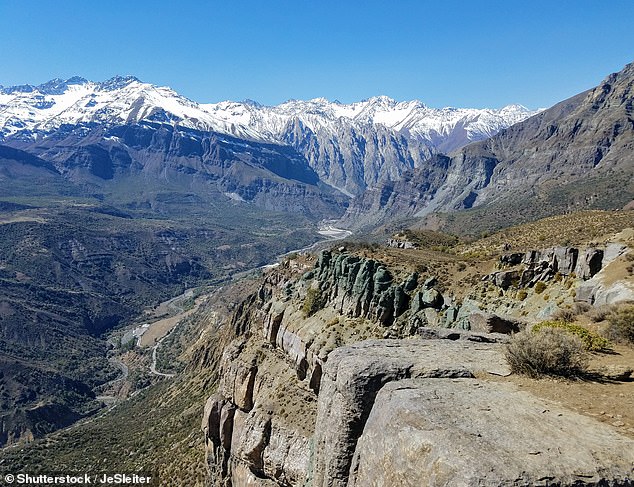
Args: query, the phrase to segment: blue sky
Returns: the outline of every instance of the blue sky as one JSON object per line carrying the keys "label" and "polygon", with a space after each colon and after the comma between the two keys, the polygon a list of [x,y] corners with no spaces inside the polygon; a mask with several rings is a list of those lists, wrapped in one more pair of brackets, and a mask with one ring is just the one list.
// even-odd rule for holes
{"label": "blue sky", "polygon": [[347,103],[382,94],[401,100],[418,98],[430,106],[498,107],[517,102],[532,108],[545,107],[593,86],[634,59],[634,0],[614,0],[609,3],[585,0],[428,1],[322,0],[269,1],[259,0],[195,1],[139,0],[56,0],[0,0],[0,85],[37,84],[55,77],[66,78],[76,75],[99,81],[117,74],[133,74],[144,81],[167,86],[199,102],[252,99],[268,105],[291,99],[322,97]]}

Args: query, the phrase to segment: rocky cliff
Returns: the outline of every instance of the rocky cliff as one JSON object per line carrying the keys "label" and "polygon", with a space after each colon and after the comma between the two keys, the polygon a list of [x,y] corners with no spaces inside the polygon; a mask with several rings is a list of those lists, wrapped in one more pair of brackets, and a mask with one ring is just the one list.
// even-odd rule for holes
{"label": "rocky cliff", "polygon": [[[524,315],[515,291],[502,290],[501,298],[486,274],[466,295],[456,297],[449,284],[425,271],[410,271],[407,266],[388,264],[359,252],[323,251],[312,268],[301,258],[289,260],[263,278],[262,287],[239,306],[231,323],[237,338],[224,350],[218,390],[207,400],[202,425],[214,485],[239,486],[476,485],[627,485],[634,475],[634,441],[594,420],[523,391],[513,384],[492,379],[510,375],[503,351],[510,332],[518,330],[537,314]],[[564,259],[575,252],[556,250],[538,253],[558,256],[561,268],[575,266]],[[503,256],[497,265],[502,269],[521,264],[516,257]],[[591,267],[598,275],[591,252],[585,251],[579,265]],[[488,302],[484,294],[506,301],[508,316],[499,312],[500,303]],[[575,277],[574,288],[587,281],[591,276]],[[440,266],[431,259],[427,269]]]}

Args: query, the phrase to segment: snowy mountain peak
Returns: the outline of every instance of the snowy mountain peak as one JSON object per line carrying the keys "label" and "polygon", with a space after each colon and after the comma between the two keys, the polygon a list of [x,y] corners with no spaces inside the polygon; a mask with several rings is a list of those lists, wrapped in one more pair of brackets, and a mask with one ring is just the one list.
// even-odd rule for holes
{"label": "snowy mountain peak", "polygon": [[380,95],[378,96],[374,96],[369,98],[363,101],[372,105],[389,106],[393,106],[397,104],[396,100],[393,99],[385,95]]}
{"label": "snowy mountain peak", "polygon": [[99,84],[100,88],[106,91],[113,91],[118,90],[124,88],[134,82],[141,83],[139,79],[134,76],[129,75],[127,76],[120,76],[118,75],[114,77]]}
{"label": "snowy mountain peak", "polygon": [[[77,76],[65,80],[54,79],[38,86],[28,85],[0,88],[0,138],[18,135],[24,137],[44,136],[63,125],[78,125],[95,123],[116,125],[148,121],[228,134],[240,137],[286,144],[285,138],[290,122],[299,121],[302,128],[327,137],[336,137],[343,127],[356,128],[380,126],[419,140],[432,149],[450,150],[466,143],[488,137],[507,127],[528,117],[534,113],[520,105],[509,105],[499,110],[449,108],[437,109],[429,108],[419,101],[397,101],[385,95],[375,96],[359,102],[346,104],[321,98],[315,98],[307,101],[291,100],[276,106],[267,107],[251,100],[240,102],[227,101],[213,104],[199,104],[180,95],[168,87],[158,87],[128,75],[114,77],[102,82],[93,82]],[[461,135],[455,137],[456,129]]]}

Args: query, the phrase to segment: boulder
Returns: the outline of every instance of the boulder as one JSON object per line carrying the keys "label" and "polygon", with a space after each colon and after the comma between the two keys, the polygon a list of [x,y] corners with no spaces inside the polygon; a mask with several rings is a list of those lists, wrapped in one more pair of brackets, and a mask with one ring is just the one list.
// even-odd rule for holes
{"label": "boulder", "polygon": [[621,435],[608,426],[595,420],[533,396],[511,384],[461,379],[402,379],[385,385],[376,396],[374,404],[357,443],[350,471],[349,487],[375,486],[430,487],[449,486],[568,486],[631,485],[634,461],[634,440]]}
{"label": "boulder", "polygon": [[423,307],[430,307],[435,309],[439,309],[443,306],[444,301],[443,297],[441,293],[435,289],[431,288],[432,289],[427,289],[422,293],[421,300]]}
{"label": "boulder", "polygon": [[585,280],[590,279],[601,270],[604,251],[600,249],[592,248],[588,248],[583,255],[579,257],[575,272],[577,276]]}
{"label": "boulder", "polygon": [[509,271],[502,271],[494,273],[494,281],[495,285],[505,290],[509,288],[513,283],[519,281],[519,272],[515,270]]}
{"label": "boulder", "polygon": [[441,328],[420,327],[417,331],[418,336],[422,338],[429,339],[468,340],[469,341],[487,343],[508,343],[510,338],[508,336],[495,333],[491,334],[474,332],[464,330]]}
{"label": "boulder", "polygon": [[503,351],[498,344],[483,344],[463,341],[406,339],[408,340],[371,340],[339,348],[331,352],[325,365],[319,397],[314,444],[315,453],[312,486],[317,487],[342,487],[346,485],[357,440],[361,434],[377,393],[388,382],[411,377],[470,377],[478,371],[493,371],[500,374],[508,374],[509,370],[503,355]]}

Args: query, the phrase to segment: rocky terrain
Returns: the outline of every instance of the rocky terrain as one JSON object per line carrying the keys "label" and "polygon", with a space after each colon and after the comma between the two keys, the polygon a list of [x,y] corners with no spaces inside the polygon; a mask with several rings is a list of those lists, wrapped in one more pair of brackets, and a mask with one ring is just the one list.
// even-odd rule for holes
{"label": "rocky terrain", "polygon": [[499,110],[432,110],[417,102],[403,104],[381,97],[350,106],[322,101],[288,103],[281,107],[263,107],[252,103],[200,105],[170,90],[143,83],[133,77],[116,77],[99,84],[77,77],[31,86],[0,87],[0,312],[0,358],[3,362],[0,445],[33,440],[99,410],[99,387],[115,379],[120,370],[108,358],[116,341],[105,342],[110,332],[143,317],[143,310],[190,287],[217,281],[264,264],[287,251],[303,247],[320,238],[316,232],[319,220],[341,217],[352,195],[417,165],[442,144],[460,144],[487,136],[531,114],[520,106]]}
{"label": "rocky terrain", "polygon": [[[518,106],[496,111],[432,110],[417,102],[397,102],[380,96],[351,106],[318,99],[263,108],[251,103],[204,106],[127,76],[95,84],[79,78],[0,90],[2,133],[0,149],[0,431],[0,473],[10,468],[46,472],[106,465],[126,471],[156,470],[165,485],[281,486],[408,485],[629,485],[633,479],[632,348],[614,331],[634,315],[632,180],[632,64],[594,88],[532,117]],[[550,383],[519,375],[508,354],[518,337],[535,336],[544,327],[553,336],[566,335],[571,350],[583,351],[583,368],[573,369],[582,380]],[[121,338],[132,335],[159,302],[204,283],[196,310],[163,341],[161,355]],[[318,239],[315,229],[323,218],[328,224],[368,228],[370,244],[346,240],[313,256],[293,251],[270,269],[247,272]],[[463,147],[464,143],[498,133],[495,137]]]}
{"label": "rocky terrain", "polygon": [[[60,432],[0,452],[0,474],[10,467],[39,473],[65,464],[81,470],[107,458],[109,467],[132,471],[150,469],[159,473],[162,485],[463,485],[597,485],[625,485],[634,473],[629,455],[634,438],[632,363],[634,349],[614,342],[610,353],[592,352],[591,367],[584,380],[533,379],[512,374],[504,353],[512,332],[561,316],[595,332],[608,323],[603,318],[629,297],[609,293],[610,306],[578,300],[578,291],[586,285],[597,290],[632,286],[632,216],[627,212],[585,212],[511,228],[472,242],[431,232],[403,231],[418,248],[401,249],[382,244],[361,245],[346,241],[315,256],[292,253],[275,269],[228,284],[210,294],[182,328],[178,327],[169,341],[178,343],[176,377],[162,379],[106,412]],[[523,272],[545,267],[534,284],[512,279],[509,286],[495,277],[506,272]],[[595,256],[603,250],[602,260],[584,278],[575,274]],[[592,239],[576,231],[580,226],[595,235]],[[576,263],[555,256],[572,256],[577,249]]]}
{"label": "rocky terrain", "polygon": [[[389,250],[386,263],[378,259],[382,252],[323,251],[312,269],[300,261],[288,260],[281,269],[266,275],[259,291],[243,302],[231,321],[236,338],[223,352],[218,390],[207,400],[202,425],[207,445],[207,454],[213,485],[320,486],[379,485],[627,485],[634,474],[633,439],[618,429],[521,389],[515,383],[498,380],[512,375],[503,352],[510,335],[580,303],[613,304],[633,299],[631,273],[610,281],[619,292],[606,291],[604,278],[628,266],[632,238],[628,229],[595,246],[534,249],[523,252],[494,252],[485,265],[465,270],[470,287],[454,293],[468,251],[442,256],[423,249]],[[406,261],[417,257],[428,266],[413,271]],[[390,252],[401,257],[390,264]]]}

